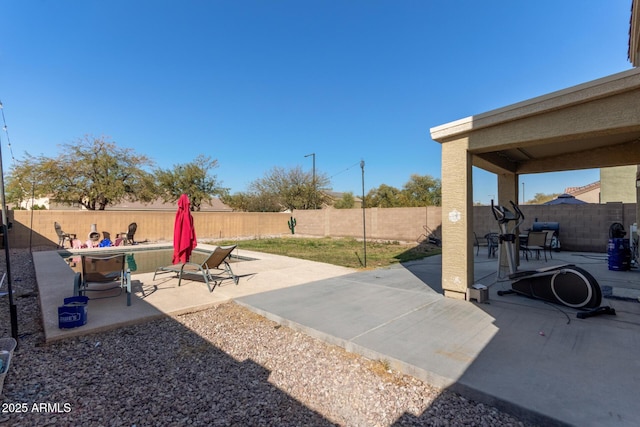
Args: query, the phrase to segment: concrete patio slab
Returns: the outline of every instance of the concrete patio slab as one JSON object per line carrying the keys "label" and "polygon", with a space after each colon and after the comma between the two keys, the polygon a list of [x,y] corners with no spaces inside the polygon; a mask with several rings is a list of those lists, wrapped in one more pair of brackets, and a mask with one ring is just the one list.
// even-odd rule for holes
{"label": "concrete patio slab", "polygon": [[[59,329],[57,307],[62,305],[64,299],[73,295],[73,272],[58,251],[33,252],[33,256],[38,284],[45,336],[47,342],[74,336],[84,335],[150,320],[158,317],[175,315],[204,309],[243,296],[301,284],[317,278],[327,278],[352,273],[352,269],[274,255],[235,250],[233,255],[251,259],[247,261],[232,263],[234,273],[240,277],[239,285],[234,285],[231,280],[225,280],[210,293],[203,281],[183,279],[181,287],[177,287],[178,281],[172,274],[160,275],[153,281],[154,273],[132,274],[132,306],[126,306],[126,297],[124,293],[114,298],[90,299],[88,306],[88,320],[86,325],[70,329]],[[134,250],[157,249],[167,245],[145,245]],[[215,246],[199,244],[198,250],[213,250]]]}

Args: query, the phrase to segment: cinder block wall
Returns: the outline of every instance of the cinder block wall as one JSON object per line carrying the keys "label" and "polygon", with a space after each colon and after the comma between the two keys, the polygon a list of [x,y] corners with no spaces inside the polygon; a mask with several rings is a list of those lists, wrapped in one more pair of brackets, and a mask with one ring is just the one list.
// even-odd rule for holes
{"label": "cinder block wall", "polygon": [[[133,222],[137,223],[136,241],[173,241],[173,235],[175,212],[165,211],[91,211],[43,210],[41,211],[9,211],[9,219],[13,224],[9,234],[10,247],[44,246],[57,244],[58,238],[54,228],[54,222],[58,222],[66,233],[74,233],[83,241],[87,240],[92,224],[96,224],[98,233],[109,233],[112,242],[119,233],[126,232],[129,224]],[[208,239],[268,236],[288,233],[287,221],[290,215],[278,213],[235,213],[213,212],[193,212],[194,224],[198,239]]]}
{"label": "cinder block wall", "polygon": [[[575,251],[600,252],[606,252],[609,235],[609,228],[613,222],[620,222],[628,233],[630,225],[636,222],[636,204],[608,203],[606,204],[559,205],[524,205],[520,206],[525,216],[525,220],[520,228],[521,232],[529,230],[536,219],[541,222],[559,222],[560,230],[559,237],[563,249]],[[479,206],[474,208],[474,230],[479,237],[491,231],[498,231],[498,226],[488,206]]]}
{"label": "cinder block wall", "polygon": [[[9,211],[9,220],[14,224],[9,234],[11,247],[22,248],[32,246],[56,245],[58,239],[54,229],[54,221],[60,222],[63,230],[69,233],[76,233],[81,240],[87,240],[92,224],[96,224],[98,231],[110,233],[113,241],[118,233],[125,232],[132,221],[138,223],[138,229],[135,237],[137,241],[172,241],[175,212],[165,211],[93,211],[44,210],[40,211]],[[311,211],[296,211],[292,214],[283,213],[193,212],[197,238],[202,239],[228,239],[261,237],[291,234],[287,223],[292,215],[297,221],[296,234],[322,237],[327,236],[363,238],[363,209],[324,209]],[[525,205],[521,207],[526,218],[520,230],[524,231],[531,227],[536,218],[540,221],[560,223],[560,240],[563,249],[579,251],[605,252],[609,236],[609,228],[612,223],[619,222],[629,231],[629,226],[636,221],[636,204],[608,203],[609,204],[563,205],[548,206],[538,205]],[[441,236],[441,207],[423,207],[419,208],[377,208],[365,209],[366,233],[367,239],[392,240],[415,242],[421,236],[428,233],[427,228],[445,240],[447,236]],[[480,238],[490,231],[499,231],[489,206],[475,206],[474,211],[474,230]]]}
{"label": "cinder block wall", "polygon": [[441,222],[441,207],[423,207],[421,208],[374,208],[366,209],[364,220],[362,209],[326,209],[318,211],[296,211],[294,215],[297,220],[296,233],[314,236],[326,236],[362,238],[366,227],[366,237],[371,239],[407,241],[411,242],[416,241],[422,235],[427,233],[425,226],[440,236]]}

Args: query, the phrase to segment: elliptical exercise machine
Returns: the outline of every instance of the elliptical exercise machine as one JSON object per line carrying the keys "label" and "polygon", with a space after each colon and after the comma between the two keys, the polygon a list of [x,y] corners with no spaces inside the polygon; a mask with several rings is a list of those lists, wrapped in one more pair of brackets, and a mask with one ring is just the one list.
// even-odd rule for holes
{"label": "elliptical exercise machine", "polygon": [[[602,299],[602,293],[599,285],[595,278],[586,270],[571,264],[564,264],[527,271],[517,271],[516,262],[515,231],[523,222],[525,218],[518,206],[511,201],[515,214],[504,206],[496,205],[492,202],[492,212],[500,228],[500,248],[505,248],[509,269],[509,278],[511,282],[511,290],[497,291],[500,296],[514,293],[556,304],[559,304],[584,311],[577,313],[577,317],[581,319],[601,314],[616,314],[614,308],[607,306],[600,306]],[[509,223],[513,223],[513,227],[509,230]]]}

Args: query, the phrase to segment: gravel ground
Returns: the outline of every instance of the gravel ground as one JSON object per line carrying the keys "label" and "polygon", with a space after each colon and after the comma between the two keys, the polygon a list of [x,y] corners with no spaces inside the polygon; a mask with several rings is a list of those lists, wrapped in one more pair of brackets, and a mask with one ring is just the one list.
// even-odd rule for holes
{"label": "gravel ground", "polygon": [[[525,426],[529,425],[495,408],[468,400],[452,392],[439,390],[412,377],[387,370],[384,361],[372,361],[279,325],[232,303],[223,304],[208,310],[159,320],[98,334],[45,344],[32,262],[28,251],[11,249],[11,268],[17,308],[20,340],[4,383],[0,423],[13,426],[81,425],[86,426],[254,426],[265,425],[288,426],[391,426],[419,425],[442,426]],[[11,337],[8,298],[0,299],[0,336]],[[6,270],[3,255],[0,268]]]}

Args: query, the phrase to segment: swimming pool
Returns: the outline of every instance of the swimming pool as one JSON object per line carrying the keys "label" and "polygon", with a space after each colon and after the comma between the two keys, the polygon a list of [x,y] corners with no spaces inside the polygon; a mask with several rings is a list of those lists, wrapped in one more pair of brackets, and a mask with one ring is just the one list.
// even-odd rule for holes
{"label": "swimming pool", "polygon": [[[132,274],[150,273],[155,272],[158,267],[172,265],[173,247],[145,248],[137,248],[133,249],[126,247],[119,247],[119,251],[114,248],[102,248],[104,249],[89,252],[85,251],[75,253],[68,250],[58,251],[73,271],[80,272],[81,267],[80,260],[80,254],[101,255],[111,255],[119,253],[125,253],[126,257],[127,265]],[[204,261],[209,252],[197,249],[192,252],[190,262],[199,263]],[[228,262],[237,262],[250,260],[250,258],[242,257],[233,254]]]}

